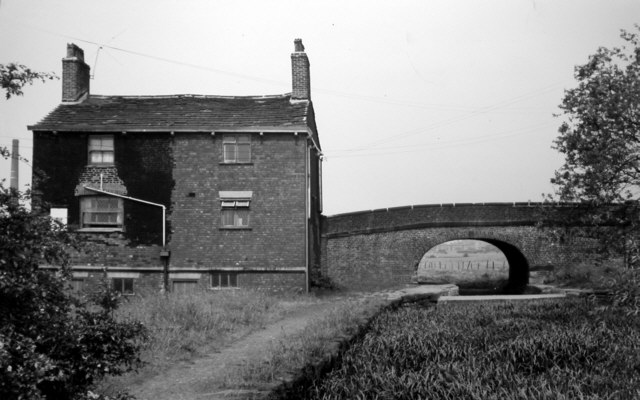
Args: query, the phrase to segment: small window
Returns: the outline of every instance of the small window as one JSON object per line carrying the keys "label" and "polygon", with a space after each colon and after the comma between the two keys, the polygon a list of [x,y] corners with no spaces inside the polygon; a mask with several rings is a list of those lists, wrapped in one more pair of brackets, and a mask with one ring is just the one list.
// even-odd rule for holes
{"label": "small window", "polygon": [[237,287],[237,278],[238,272],[214,272],[211,276],[211,286],[214,288],[230,288]]}
{"label": "small window", "polygon": [[50,211],[50,218],[59,222],[64,226],[68,225],[67,224],[68,209],[66,208],[51,208]]}
{"label": "small window", "polygon": [[134,295],[134,278],[112,278],[112,286],[115,291],[124,295]]}
{"label": "small window", "polygon": [[88,154],[89,164],[94,165],[112,165],[114,162],[114,141],[112,135],[93,135],[89,137]]}
{"label": "small window", "polygon": [[225,135],[223,139],[223,155],[224,163],[251,163],[251,140],[249,135]]}
{"label": "small window", "polygon": [[90,196],[81,198],[81,228],[122,228],[123,224],[123,202],[121,198],[106,196]]}
{"label": "small window", "polygon": [[222,227],[227,227],[231,228],[236,227],[249,227],[249,201],[245,200],[241,201],[237,201],[221,200],[221,217]]}

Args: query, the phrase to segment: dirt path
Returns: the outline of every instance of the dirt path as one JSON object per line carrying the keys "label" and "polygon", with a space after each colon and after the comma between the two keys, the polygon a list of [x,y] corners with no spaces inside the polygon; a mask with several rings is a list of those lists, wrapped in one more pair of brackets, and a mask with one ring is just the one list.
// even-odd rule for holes
{"label": "dirt path", "polygon": [[283,337],[301,331],[312,320],[321,317],[329,312],[335,305],[335,301],[324,301],[307,305],[278,321],[269,325],[265,329],[254,332],[232,343],[222,351],[204,356],[188,362],[181,362],[165,372],[129,389],[130,393],[142,400],[182,400],[243,399],[260,398],[267,394],[267,390],[233,390],[223,388],[223,382],[228,378],[230,369],[244,363],[259,363],[265,361],[270,344]]}

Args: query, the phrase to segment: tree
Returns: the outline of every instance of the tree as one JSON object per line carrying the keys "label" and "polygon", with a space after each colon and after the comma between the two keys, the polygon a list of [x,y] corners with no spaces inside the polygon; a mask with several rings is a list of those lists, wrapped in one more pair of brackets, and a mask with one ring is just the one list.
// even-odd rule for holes
{"label": "tree", "polygon": [[[47,216],[35,214],[21,205],[25,197],[14,190],[7,190],[0,185],[0,397],[4,399],[66,399],[81,398],[96,380],[107,374],[116,375],[133,369],[140,365],[139,352],[145,337],[145,328],[138,322],[117,322],[112,315],[113,307],[99,307],[97,303],[114,305],[113,301],[105,302],[105,298],[113,299],[114,293],[107,288],[93,304],[83,302],[70,295],[66,287],[70,275],[67,250],[74,245],[74,237]],[[38,268],[41,263],[59,266],[58,274]]]}
{"label": "tree", "polygon": [[[34,81],[39,80],[43,82],[47,80],[60,79],[53,73],[46,73],[34,71],[24,65],[15,63],[11,63],[7,64],[0,64],[0,86],[5,92],[5,96],[7,100],[12,97],[10,96],[23,95],[22,88],[27,84],[32,85]],[[0,145],[0,157],[7,158],[11,156],[10,150]]]}
{"label": "tree", "polygon": [[[625,253],[628,266],[637,266],[640,262],[640,227],[638,203],[640,199],[640,36],[640,25],[636,25],[634,32],[622,31],[623,46],[610,48],[601,47],[589,57],[588,62],[575,68],[576,87],[566,91],[560,107],[564,120],[559,129],[560,134],[554,142],[554,148],[566,156],[564,163],[551,181],[556,187],[556,199],[565,202],[577,202],[581,204],[574,213],[566,213],[574,224],[581,225],[596,235],[605,250]],[[606,230],[598,229],[604,225],[610,228]]]}
{"label": "tree", "polygon": [[[139,356],[146,334],[144,326],[134,321],[119,322],[114,319],[113,311],[117,305],[117,295],[106,285],[88,303],[71,296],[67,287],[70,276],[68,250],[79,243],[58,223],[45,215],[26,209],[23,204],[29,200],[28,194],[5,188],[0,181],[0,399],[108,399],[90,392],[91,385],[105,375],[117,375],[136,368],[141,364]],[[22,94],[21,88],[35,79],[52,79],[51,75],[34,72],[21,65],[0,66],[2,76],[2,88],[7,91],[7,97]],[[52,271],[40,269],[42,263],[58,268]],[[10,152],[0,147],[0,156],[7,157]],[[38,204],[32,204],[34,210],[42,209]],[[126,393],[118,398],[130,398]]]}
{"label": "tree", "polygon": [[15,63],[9,63],[8,65],[0,64],[0,87],[6,91],[6,99],[12,98],[10,97],[23,94],[22,88],[27,84],[31,85],[34,81],[39,80],[43,82],[47,80],[59,79],[54,73],[46,73],[34,71],[24,65]]}

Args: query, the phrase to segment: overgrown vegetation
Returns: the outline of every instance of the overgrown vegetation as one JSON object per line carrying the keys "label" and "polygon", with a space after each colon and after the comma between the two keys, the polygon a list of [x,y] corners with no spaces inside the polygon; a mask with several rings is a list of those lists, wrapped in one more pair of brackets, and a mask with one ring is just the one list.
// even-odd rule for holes
{"label": "overgrown vegetation", "polygon": [[626,269],[623,265],[621,260],[612,259],[605,262],[601,262],[595,258],[589,261],[582,261],[570,263],[555,267],[545,283],[560,287],[580,288],[591,289],[603,289],[609,286],[609,282],[614,279]]}
{"label": "overgrown vegetation", "polygon": [[365,326],[367,321],[381,306],[381,299],[346,299],[333,306],[328,312],[313,320],[300,332],[283,337],[272,343],[265,361],[258,363],[249,360],[240,366],[229,371],[226,378],[226,386],[236,388],[252,388],[280,380],[284,377],[292,378],[292,374],[297,374],[305,368],[313,368],[317,363],[327,362],[329,355],[337,352],[341,340],[345,340],[355,335],[359,329]]}
{"label": "overgrown vegetation", "polygon": [[460,306],[440,306],[427,309],[413,306],[382,314],[373,321],[369,332],[343,355],[341,365],[323,380],[315,382],[311,389],[295,394],[297,398],[320,399],[550,399],[627,399],[640,397],[640,317],[627,315],[620,306],[601,313],[581,298],[571,301],[506,304],[476,304]]}
{"label": "overgrown vegetation", "polygon": [[101,385],[101,391],[108,394],[117,392],[131,385],[149,378],[180,361],[188,360],[197,356],[217,351],[241,336],[264,327],[285,315],[318,300],[310,296],[289,294],[285,295],[272,294],[265,291],[239,290],[229,290],[213,291],[202,290],[191,294],[173,294],[147,293],[141,296],[131,297],[117,312],[117,318],[123,320],[140,320],[149,330],[149,339],[141,355],[146,364],[139,372],[121,377],[106,379]]}
{"label": "overgrown vegetation", "polygon": [[[145,335],[145,327],[134,321],[116,321],[112,315],[118,296],[107,288],[93,297],[99,302],[82,302],[70,296],[65,289],[70,272],[67,266],[68,259],[67,248],[74,245],[73,238],[58,224],[48,217],[31,212],[22,205],[26,198],[14,190],[8,190],[0,185],[0,399],[100,399],[89,391],[96,380],[106,375],[119,375],[140,365],[139,350]],[[39,268],[42,263],[58,267],[57,273]],[[115,397],[126,398],[126,393]],[[98,304],[110,304],[106,308]]]}

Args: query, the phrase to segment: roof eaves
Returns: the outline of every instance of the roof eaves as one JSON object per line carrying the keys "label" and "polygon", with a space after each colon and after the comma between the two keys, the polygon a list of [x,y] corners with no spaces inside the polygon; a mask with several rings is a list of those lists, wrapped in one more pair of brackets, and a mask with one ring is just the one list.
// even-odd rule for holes
{"label": "roof eaves", "polygon": [[306,125],[276,126],[260,126],[238,127],[203,127],[181,128],[176,129],[159,127],[157,128],[135,128],[119,127],[115,129],[112,127],[104,126],[96,127],[75,125],[71,126],[29,125],[27,130],[36,131],[78,132],[121,132],[140,133],[163,132],[186,133],[205,133],[216,132],[225,133],[244,132],[249,133],[253,132],[260,133],[283,133],[306,132],[308,128]]}
{"label": "roof eaves", "polygon": [[[191,94],[152,95],[105,95],[91,94],[91,99],[101,100],[118,99],[177,99],[184,98],[207,99],[227,99],[231,100],[235,99],[248,100],[254,99],[258,100],[263,99],[282,99],[290,97],[290,94],[260,95],[234,96],[232,95],[213,95]],[[63,103],[66,104],[78,104],[76,103]]]}

